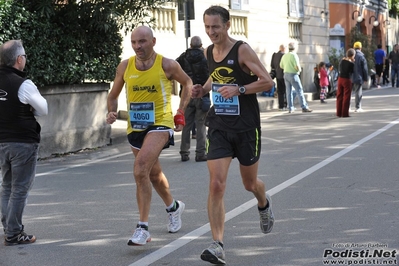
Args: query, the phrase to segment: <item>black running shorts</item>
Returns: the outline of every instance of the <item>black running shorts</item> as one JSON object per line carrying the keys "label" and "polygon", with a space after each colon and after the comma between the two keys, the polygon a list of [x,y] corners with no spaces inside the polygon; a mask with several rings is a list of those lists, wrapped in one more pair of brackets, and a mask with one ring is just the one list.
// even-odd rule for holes
{"label": "black running shorts", "polygon": [[237,133],[223,131],[209,128],[208,131],[207,142],[207,159],[210,160],[229,157],[235,158],[236,156],[241,165],[248,166],[252,165],[259,160],[261,149],[261,129],[259,128],[253,129],[248,131]]}
{"label": "black running shorts", "polygon": [[169,148],[170,145],[174,146],[174,140],[173,129],[163,126],[152,126],[145,129],[147,130],[136,132],[131,132],[131,133],[127,135],[128,141],[132,147],[137,149],[141,149],[145,137],[149,132],[160,131],[165,131],[169,132],[170,136],[169,140],[162,149]]}

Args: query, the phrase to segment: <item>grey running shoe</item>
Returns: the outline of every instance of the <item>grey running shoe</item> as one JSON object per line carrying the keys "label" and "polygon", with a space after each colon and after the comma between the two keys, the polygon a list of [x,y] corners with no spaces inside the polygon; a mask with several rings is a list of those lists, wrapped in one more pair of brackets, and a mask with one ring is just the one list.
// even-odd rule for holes
{"label": "grey running shoe", "polygon": [[207,261],[213,264],[225,264],[225,253],[223,247],[221,247],[219,243],[215,241],[209,246],[209,247],[202,252],[201,257],[202,260]]}
{"label": "grey running shoe", "polygon": [[21,244],[30,244],[35,242],[36,241],[36,237],[33,235],[29,235],[27,234],[23,231],[19,232],[21,233],[15,235],[11,237],[6,237],[5,235],[5,239],[4,244],[7,246],[9,246]]}
{"label": "grey running shoe", "polygon": [[269,208],[263,211],[259,211],[260,219],[260,227],[263,233],[265,234],[270,233],[273,227],[274,223],[274,216],[272,210],[272,202],[270,196],[271,195],[266,194],[267,201],[269,202]]}
{"label": "grey running shoe", "polygon": [[181,216],[185,208],[185,204],[181,201],[177,201],[179,206],[174,212],[168,212],[168,214],[169,222],[167,227],[169,232],[172,233],[174,233],[180,230],[182,225]]}
{"label": "grey running shoe", "polygon": [[149,232],[145,228],[139,227],[137,227],[134,232],[131,238],[129,239],[127,244],[130,245],[145,245],[146,243],[151,241],[151,237]]}

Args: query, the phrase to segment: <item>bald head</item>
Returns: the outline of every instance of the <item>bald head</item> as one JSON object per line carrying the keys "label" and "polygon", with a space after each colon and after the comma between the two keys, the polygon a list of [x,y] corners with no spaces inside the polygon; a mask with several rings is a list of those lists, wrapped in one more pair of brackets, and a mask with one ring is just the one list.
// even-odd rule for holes
{"label": "bald head", "polygon": [[285,52],[286,46],[287,45],[281,44],[279,48],[279,49],[281,52]]}
{"label": "bald head", "polygon": [[191,48],[198,48],[202,47],[202,42],[200,37],[198,36],[193,36],[191,39],[191,40],[190,44]]}
{"label": "bald head", "polygon": [[156,39],[153,35],[153,31],[149,27],[145,26],[140,26],[133,30],[133,31],[131,35],[131,43],[132,47],[136,54],[136,56],[139,60],[143,61],[149,59],[155,54],[154,47],[156,43]]}
{"label": "bald head", "polygon": [[154,38],[152,29],[147,26],[141,25],[143,26],[139,26],[133,30],[132,35],[132,36],[135,35],[139,35],[146,36],[150,38]]}

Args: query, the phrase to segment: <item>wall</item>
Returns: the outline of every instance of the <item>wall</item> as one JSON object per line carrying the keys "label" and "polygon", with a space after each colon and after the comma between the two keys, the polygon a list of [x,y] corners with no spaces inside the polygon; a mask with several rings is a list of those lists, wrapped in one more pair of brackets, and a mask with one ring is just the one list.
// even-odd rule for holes
{"label": "wall", "polygon": [[[258,55],[261,61],[268,71],[270,68],[270,63],[273,52],[278,52],[278,47],[282,44],[286,44],[290,41],[288,31],[288,8],[287,1],[283,0],[249,0],[250,5],[248,10],[230,10],[230,14],[236,16],[246,16],[248,20],[247,28],[248,32],[247,36],[230,35],[236,39],[247,41]],[[321,11],[328,10],[328,0],[304,0],[305,18],[303,21],[303,39],[299,44],[298,53],[303,70],[301,76],[303,85],[305,91],[315,91],[313,83],[314,66],[319,62],[324,60],[328,60],[328,55],[329,46],[328,33],[329,21],[327,16],[325,20],[321,20]],[[159,53],[170,58],[177,58],[180,54],[186,50],[186,39],[184,33],[184,21],[177,21],[177,8],[174,3],[166,3],[165,8],[176,9],[176,16],[172,18],[175,26],[173,33],[161,27],[154,30],[154,34],[157,39],[155,50]],[[195,2],[195,19],[190,21],[191,27],[191,36],[197,35],[201,37],[204,48],[211,44],[209,38],[206,34],[203,24],[203,13],[209,6],[217,4],[229,9],[229,0],[222,0],[217,2],[210,0],[196,1]],[[122,59],[135,55],[130,44],[130,33],[124,37]],[[123,110],[126,106],[124,97],[120,97],[119,104],[119,109]]]}
{"label": "wall", "polygon": [[110,143],[111,126],[105,123],[105,119],[107,111],[107,97],[109,88],[109,84],[105,83],[99,84],[88,84],[64,86],[50,86],[39,89],[41,93],[48,103],[48,115],[43,117],[38,117],[38,121],[42,128],[39,158],[43,158],[48,157],[54,154],[61,154],[80,150],[86,148],[94,148],[103,146]]}

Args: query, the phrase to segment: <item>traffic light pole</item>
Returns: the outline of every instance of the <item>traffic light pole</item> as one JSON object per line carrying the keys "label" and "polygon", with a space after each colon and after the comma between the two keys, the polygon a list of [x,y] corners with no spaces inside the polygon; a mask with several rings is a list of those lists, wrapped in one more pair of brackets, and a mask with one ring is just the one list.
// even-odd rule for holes
{"label": "traffic light pole", "polygon": [[190,36],[190,20],[188,18],[188,4],[187,0],[184,0],[184,19],[185,31],[186,45],[186,49],[188,49],[188,39]]}

